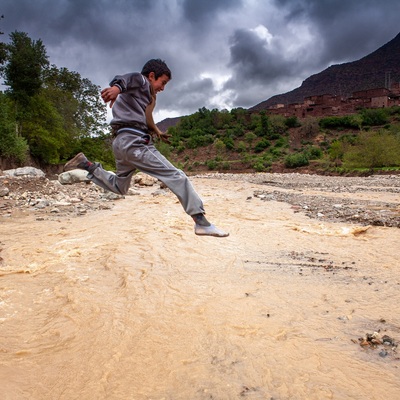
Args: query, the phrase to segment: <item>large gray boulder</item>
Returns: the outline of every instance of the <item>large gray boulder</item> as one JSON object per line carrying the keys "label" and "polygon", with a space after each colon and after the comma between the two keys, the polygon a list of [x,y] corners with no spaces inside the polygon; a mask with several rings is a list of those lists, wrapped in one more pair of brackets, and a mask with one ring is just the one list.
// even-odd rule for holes
{"label": "large gray boulder", "polygon": [[12,169],[3,171],[3,175],[10,177],[36,177],[38,178],[45,177],[45,173],[41,170],[33,167],[22,167],[20,168]]}
{"label": "large gray boulder", "polygon": [[87,178],[88,173],[86,170],[76,169],[62,173],[58,176],[58,180],[62,185],[71,184],[82,182],[87,182],[91,181]]}

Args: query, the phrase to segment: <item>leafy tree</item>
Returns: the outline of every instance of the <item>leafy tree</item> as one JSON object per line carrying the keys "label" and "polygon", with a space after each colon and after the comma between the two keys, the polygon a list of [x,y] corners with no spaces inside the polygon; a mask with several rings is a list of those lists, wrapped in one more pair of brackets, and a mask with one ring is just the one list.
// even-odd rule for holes
{"label": "leafy tree", "polygon": [[12,102],[4,94],[0,92],[0,156],[5,157],[12,158],[21,164],[26,158],[29,148],[25,139],[17,135],[16,130],[16,125],[15,114],[13,110]]}
{"label": "leafy tree", "polygon": [[45,71],[45,77],[44,81],[46,93],[52,101],[64,119],[65,128],[69,133],[72,139],[76,139],[101,135],[106,128],[106,106],[101,99],[100,94],[100,88],[89,80],[81,77],[79,73],[70,71],[66,68],[58,68],[53,65]]}
{"label": "leafy tree", "polygon": [[236,123],[237,124],[238,124],[245,127],[248,125],[248,111],[242,108],[231,109],[231,114],[233,117]]}
{"label": "leafy tree", "polygon": [[54,65],[49,66],[45,48],[41,40],[35,41],[29,38],[27,34],[22,32],[15,32],[10,35],[11,42],[5,46],[5,54],[4,65],[1,70],[3,76],[8,87],[6,94],[14,104],[17,137],[21,136],[25,138],[29,146],[30,153],[40,161],[47,163],[57,163],[71,156],[75,149],[80,147],[79,142],[86,138],[92,138],[103,135],[105,131],[106,111],[106,106],[102,101],[99,94],[99,88],[87,79],[82,78],[78,72],[72,72],[65,68],[58,68]]}
{"label": "leafy tree", "polygon": [[[6,52],[5,43],[1,42],[0,45],[0,65],[4,64],[4,63],[6,59]],[[2,15],[1,14],[0,19],[3,19],[4,17],[4,15]],[[5,33],[1,31],[0,30],[0,35],[2,35]]]}
{"label": "leafy tree", "polygon": [[48,64],[48,60],[45,48],[41,40],[35,41],[29,38],[26,33],[16,31],[10,34],[11,43],[5,45],[6,58],[7,62],[2,69],[2,73],[5,78],[5,85],[10,87],[9,91],[13,99],[23,106],[29,103],[29,98],[38,93],[42,86],[43,82],[42,76],[43,70]]}
{"label": "leafy tree", "polygon": [[21,134],[25,137],[29,145],[31,154],[38,159],[46,163],[56,163],[60,162],[60,156],[68,145],[68,136],[63,128],[63,122],[62,118],[55,107],[42,95],[39,94],[31,98],[20,127]]}

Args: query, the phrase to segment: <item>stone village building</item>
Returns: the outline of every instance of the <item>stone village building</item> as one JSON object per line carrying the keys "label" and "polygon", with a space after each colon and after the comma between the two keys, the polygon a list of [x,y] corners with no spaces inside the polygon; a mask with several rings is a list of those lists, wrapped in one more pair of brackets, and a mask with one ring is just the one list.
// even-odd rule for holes
{"label": "stone village building", "polygon": [[278,114],[286,117],[295,116],[299,118],[305,118],[309,116],[317,117],[354,114],[360,109],[365,108],[383,108],[400,105],[400,82],[396,83],[392,83],[390,90],[386,88],[378,88],[365,90],[354,92],[352,96],[348,98],[344,98],[340,96],[328,94],[309,96],[304,99],[303,103],[283,104],[277,104],[267,109],[269,114]]}

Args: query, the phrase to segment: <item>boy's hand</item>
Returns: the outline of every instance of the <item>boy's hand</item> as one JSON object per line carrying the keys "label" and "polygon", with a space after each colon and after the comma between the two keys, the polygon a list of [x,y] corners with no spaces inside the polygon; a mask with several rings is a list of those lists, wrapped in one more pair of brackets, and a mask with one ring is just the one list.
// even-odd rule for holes
{"label": "boy's hand", "polygon": [[120,93],[120,89],[116,86],[112,86],[104,89],[101,91],[101,95],[104,102],[106,103],[110,101],[110,108],[112,107],[115,101]]}
{"label": "boy's hand", "polygon": [[155,126],[155,129],[152,130],[152,134],[153,132],[157,137],[160,140],[168,144],[171,144],[170,140],[168,139],[172,136],[165,133],[163,132],[158,129],[159,128]]}
{"label": "boy's hand", "polygon": [[162,134],[158,135],[159,139],[164,142],[168,144],[172,144],[171,143],[170,139],[171,135],[169,135],[166,133],[160,133]]}

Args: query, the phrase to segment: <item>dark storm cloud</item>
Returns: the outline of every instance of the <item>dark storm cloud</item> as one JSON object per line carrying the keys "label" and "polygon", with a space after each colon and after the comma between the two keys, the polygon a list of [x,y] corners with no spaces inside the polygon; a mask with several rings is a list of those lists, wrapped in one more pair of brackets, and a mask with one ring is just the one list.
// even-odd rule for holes
{"label": "dark storm cloud", "polygon": [[9,34],[16,30],[28,33],[33,40],[42,39],[52,64],[79,72],[82,76],[103,87],[107,85],[114,75],[140,70],[149,58],[163,58],[172,70],[173,79],[157,100],[156,121],[166,114],[176,116],[196,112],[200,107],[215,108],[250,107],[276,94],[286,92],[299,86],[303,80],[333,64],[356,60],[368,54],[395,37],[400,30],[397,19],[400,14],[400,0],[273,0],[24,0],[1,0],[0,13],[6,15],[0,22],[0,31],[6,32],[0,39],[7,40]]}
{"label": "dark storm cloud", "polygon": [[[168,107],[172,110],[183,110],[185,114],[191,113],[191,110],[197,111],[200,104],[206,105],[211,97],[215,95],[216,93],[212,80],[208,78],[203,78],[205,79],[194,80],[188,83],[179,84],[169,92],[172,100],[167,107]],[[161,95],[163,96],[167,96],[167,91]]]}
{"label": "dark storm cloud", "polygon": [[380,1],[372,0],[348,0],[344,1],[326,0],[273,0],[277,7],[281,7],[286,10],[286,23],[297,23],[301,21],[306,24],[310,24],[316,35],[320,37],[324,52],[321,55],[321,62],[341,62],[361,58],[377,48],[377,44],[385,44],[389,38],[393,38],[400,29],[398,18],[400,11],[400,2],[395,0],[384,0]]}
{"label": "dark storm cloud", "polygon": [[242,5],[242,0],[200,0],[202,1],[194,0],[183,0],[182,5],[184,15],[187,20],[192,23],[203,22],[208,18],[215,18],[216,14],[221,14],[232,9],[235,9]]}
{"label": "dark storm cloud", "polygon": [[290,72],[291,66],[284,58],[284,48],[270,48],[265,41],[254,33],[247,30],[239,30],[235,32],[231,41],[231,55],[230,66],[239,69],[243,77],[249,81],[255,80],[257,81],[262,80],[266,82],[272,79],[278,79],[283,76],[287,76]]}

